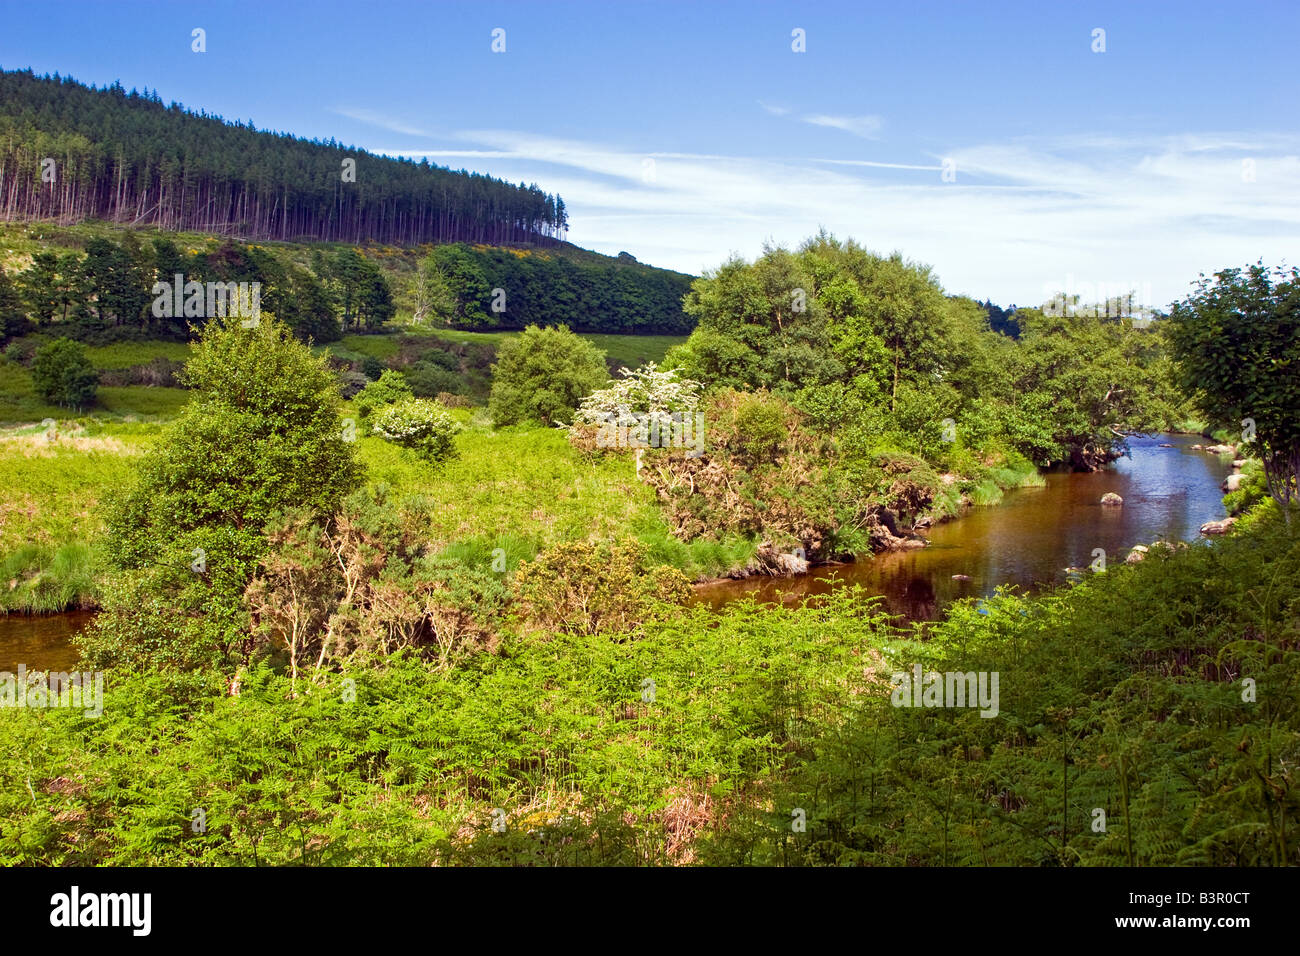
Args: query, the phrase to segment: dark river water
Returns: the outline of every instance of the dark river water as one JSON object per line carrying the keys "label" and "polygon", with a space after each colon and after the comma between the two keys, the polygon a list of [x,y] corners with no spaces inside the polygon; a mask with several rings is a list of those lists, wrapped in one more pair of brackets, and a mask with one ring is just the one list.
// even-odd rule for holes
{"label": "dark river water", "polygon": [[78,652],[70,643],[70,639],[93,619],[94,613],[83,611],[58,614],[29,616],[17,614],[0,615],[0,671],[14,673],[21,662],[29,670],[65,671],[74,667],[78,659]]}
{"label": "dark river water", "polygon": [[[1122,562],[1133,544],[1196,539],[1200,524],[1223,517],[1220,483],[1232,471],[1230,459],[1189,449],[1192,444],[1207,441],[1197,436],[1164,436],[1130,438],[1130,455],[1093,474],[1047,474],[1045,487],[1011,491],[1000,505],[969,509],[963,516],[930,529],[926,549],[881,554],[846,565],[816,568],[801,578],[755,578],[714,583],[697,589],[697,599],[716,607],[751,593],[763,600],[792,602],[835,586],[824,579],[857,583],[885,599],[887,609],[910,620],[933,620],[956,598],[990,595],[1000,584],[1015,584],[1027,590],[1064,581],[1066,567],[1089,567],[1095,548],[1105,549],[1107,563]],[[94,617],[88,611],[44,616],[0,615],[0,671],[14,672],[20,662],[31,669],[68,670],[76,664],[77,652],[68,641]],[[1121,508],[1103,508],[1098,502],[1106,492],[1116,492],[1125,500]],[[968,581],[952,580],[957,574],[970,576]]]}
{"label": "dark river water", "polygon": [[[1190,445],[1208,442],[1199,436],[1131,437],[1129,454],[1098,473],[1048,473],[1045,487],[1011,490],[1000,505],[969,509],[960,518],[937,525],[926,532],[930,545],[924,549],[881,554],[846,565],[819,567],[801,578],[754,578],[714,583],[697,589],[697,599],[716,607],[750,593],[762,600],[791,602],[834,586],[821,578],[858,583],[870,593],[884,596],[887,609],[910,620],[936,620],[947,603],[963,597],[990,595],[999,585],[1014,584],[1027,591],[1066,580],[1066,567],[1090,567],[1095,549],[1105,549],[1107,564],[1122,562],[1134,544],[1197,539],[1201,524],[1224,517],[1220,483],[1232,471],[1230,458],[1191,450]],[[1123,507],[1102,507],[1099,500],[1107,491],[1121,495]],[[953,580],[953,575],[969,575],[969,581]]]}

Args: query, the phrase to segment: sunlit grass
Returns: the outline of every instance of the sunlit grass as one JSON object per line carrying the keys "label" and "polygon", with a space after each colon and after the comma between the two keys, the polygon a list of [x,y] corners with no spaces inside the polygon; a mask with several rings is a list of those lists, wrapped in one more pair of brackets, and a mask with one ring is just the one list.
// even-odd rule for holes
{"label": "sunlit grass", "polygon": [[[606,352],[608,359],[618,365],[636,368],[650,361],[661,363],[670,348],[685,341],[685,336],[663,335],[633,335],[580,333],[581,337],[587,339]],[[507,340],[518,335],[517,331],[498,331],[486,332],[445,329],[411,325],[403,333],[454,343],[487,345],[498,347]],[[395,335],[349,335],[327,348],[339,355],[366,355],[385,360],[397,354],[398,347]]]}
{"label": "sunlit grass", "polygon": [[137,365],[147,364],[157,358],[165,358],[174,361],[182,362],[187,361],[190,355],[190,347],[187,343],[170,341],[153,340],[144,342],[119,342],[101,346],[85,346],[85,354],[96,369],[107,370],[122,369]]}
{"label": "sunlit grass", "polygon": [[[557,429],[490,430],[472,425],[456,437],[457,457],[432,466],[393,445],[373,436],[360,439],[359,448],[371,483],[387,485],[405,504],[431,542],[443,547],[505,535],[539,549],[574,540],[607,540],[631,535],[635,520],[655,511],[652,489],[637,480],[631,456],[612,456],[587,462],[568,445],[565,434]],[[470,419],[466,412],[459,412],[462,422]]]}
{"label": "sunlit grass", "polygon": [[63,420],[98,414],[125,417],[170,418],[178,414],[190,394],[185,389],[156,386],[102,386],[98,389],[96,403],[83,409],[71,409],[46,402],[37,395],[34,389],[30,371],[16,362],[0,359],[0,423],[38,423],[48,418]]}

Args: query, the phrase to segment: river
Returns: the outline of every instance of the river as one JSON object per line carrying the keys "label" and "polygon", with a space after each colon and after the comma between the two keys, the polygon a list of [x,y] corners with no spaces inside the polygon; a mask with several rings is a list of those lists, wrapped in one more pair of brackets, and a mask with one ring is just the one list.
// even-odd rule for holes
{"label": "river", "polygon": [[[716,582],[697,589],[697,599],[715,607],[751,594],[762,600],[791,602],[829,589],[835,580],[860,584],[870,593],[882,595],[889,610],[912,621],[937,620],[946,604],[963,597],[990,595],[999,585],[1014,584],[1027,591],[1065,580],[1066,567],[1089,567],[1095,548],[1105,549],[1107,563],[1122,562],[1133,544],[1197,539],[1200,524],[1224,517],[1220,486],[1224,477],[1232,472],[1230,460],[1189,447],[1207,440],[1194,436],[1131,437],[1130,454],[1097,473],[1048,473],[1044,487],[1010,491],[1000,505],[970,509],[959,518],[928,530],[928,548],[886,553],[844,565],[817,568],[800,578],[754,578]],[[94,617],[88,612],[42,616],[0,615],[0,671],[15,671],[20,662],[31,669],[67,670],[75,665],[78,655],[69,640]],[[1113,491],[1125,499],[1122,508],[1101,507],[1100,497]],[[967,575],[970,580],[954,580],[953,575]]]}
{"label": "river", "polygon": [[79,656],[77,650],[70,642],[72,637],[88,624],[94,617],[93,612],[78,611],[47,615],[28,615],[18,614],[0,615],[0,671],[15,673],[20,663],[30,670],[66,671],[75,666]]}
{"label": "river", "polygon": [[[1221,482],[1232,471],[1230,459],[1190,448],[1208,441],[1198,436],[1162,435],[1130,437],[1130,454],[1097,473],[1047,473],[1045,487],[1011,490],[1000,505],[969,509],[959,518],[935,526],[925,533],[930,543],[925,549],[884,553],[849,564],[816,568],[800,578],[755,578],[721,581],[697,589],[697,599],[716,607],[751,593],[761,600],[791,602],[834,586],[828,580],[855,583],[884,598],[889,611],[912,621],[937,620],[945,605],[959,598],[991,595],[999,585],[1014,584],[1027,591],[1066,581],[1066,567],[1090,567],[1095,549],[1105,549],[1107,564],[1122,562],[1134,544],[1198,539],[1200,524],[1223,517]],[[1109,491],[1125,499],[1122,507],[1102,507],[1099,499]],[[954,575],[966,575],[971,580],[953,580]]]}

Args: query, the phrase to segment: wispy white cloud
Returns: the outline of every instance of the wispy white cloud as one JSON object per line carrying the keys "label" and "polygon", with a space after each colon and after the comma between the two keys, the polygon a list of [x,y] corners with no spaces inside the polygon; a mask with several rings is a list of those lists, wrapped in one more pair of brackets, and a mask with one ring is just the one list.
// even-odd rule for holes
{"label": "wispy white cloud", "polygon": [[[967,145],[912,163],[873,159],[763,158],[709,154],[651,152],[508,130],[476,130],[456,134],[464,149],[442,144],[438,150],[382,150],[392,155],[425,155],[452,166],[466,166],[514,181],[533,181],[564,196],[572,218],[571,240],[603,252],[632,251],[640,260],[696,273],[717,266],[733,251],[752,258],[767,239],[793,246],[822,227],[882,252],[896,250],[933,265],[949,291],[1025,305],[1038,302],[1067,282],[1131,286],[1156,307],[1184,294],[1198,273],[1256,260],[1278,261],[1300,246],[1300,135],[1209,134],[1164,138],[1068,137]],[[956,182],[943,182],[940,170],[944,157],[955,162]],[[1245,172],[1244,159],[1253,160],[1253,182]]]}
{"label": "wispy white cloud", "polygon": [[432,136],[429,132],[409,124],[401,120],[367,109],[342,106],[332,108],[331,113],[404,135],[415,136]]}
{"label": "wispy white cloud", "polygon": [[772,115],[779,116],[783,116],[788,114],[792,111],[789,108],[777,105],[769,104],[759,99],[757,102],[763,110]]}
{"label": "wispy white cloud", "polygon": [[812,159],[811,162],[823,163],[831,165],[836,165],[892,169],[919,170],[942,170],[942,164],[926,165],[891,163],[862,160]]}
{"label": "wispy white cloud", "polygon": [[803,122],[813,125],[839,129],[857,136],[870,139],[878,136],[883,124],[881,117],[873,115],[853,116],[845,116],[822,114],[811,114],[802,117]]}

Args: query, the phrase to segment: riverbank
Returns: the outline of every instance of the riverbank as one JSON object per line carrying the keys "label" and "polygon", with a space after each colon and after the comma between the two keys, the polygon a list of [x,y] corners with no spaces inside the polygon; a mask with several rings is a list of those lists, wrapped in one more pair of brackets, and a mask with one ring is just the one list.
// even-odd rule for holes
{"label": "riverbank", "polygon": [[[1157,540],[1195,540],[1202,522],[1226,517],[1220,484],[1233,468],[1217,456],[1191,451],[1192,436],[1133,436],[1133,455],[1098,473],[1048,474],[1008,490],[997,507],[968,504],[961,512],[924,524],[925,546],[884,551],[858,561],[831,561],[809,566],[799,575],[716,576],[695,585],[695,602],[717,608],[747,597],[787,604],[848,584],[856,584],[881,597],[890,611],[912,621],[937,620],[950,602],[965,597],[988,597],[1005,585],[1028,591],[1066,582],[1065,568],[1092,566],[1097,547],[1106,552],[1108,562],[1122,562],[1133,546]],[[11,623],[48,642],[23,644],[28,666],[52,666],[63,661],[61,649],[74,631],[67,626],[68,615],[54,615],[41,619],[10,618]],[[1115,512],[1099,506],[1101,494],[1118,490],[1126,504]],[[75,615],[79,628],[93,615]],[[502,537],[493,543],[519,546]],[[7,645],[0,629],[0,648]]]}

